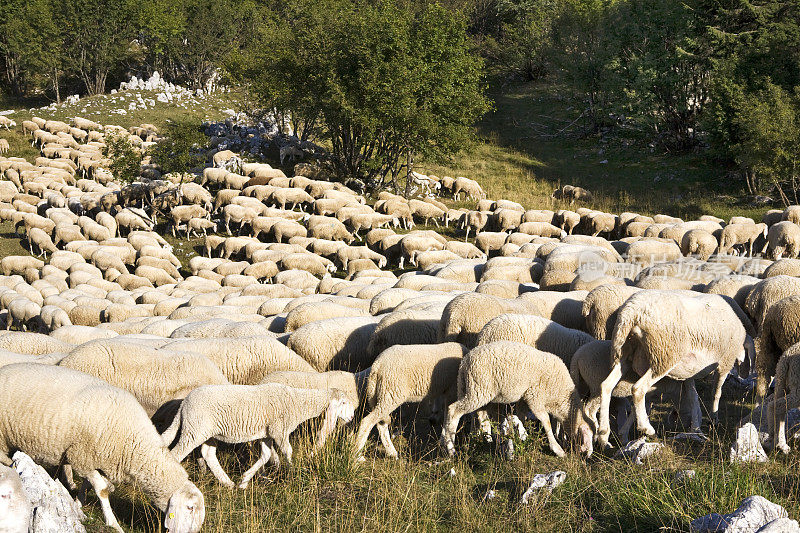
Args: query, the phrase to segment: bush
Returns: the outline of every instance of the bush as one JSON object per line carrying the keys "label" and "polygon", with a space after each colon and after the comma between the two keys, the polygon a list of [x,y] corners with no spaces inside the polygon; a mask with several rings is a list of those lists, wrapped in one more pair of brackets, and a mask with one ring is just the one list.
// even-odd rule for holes
{"label": "bush", "polygon": [[185,172],[193,168],[203,166],[205,156],[203,148],[206,144],[206,137],[202,132],[198,124],[188,123],[172,123],[167,126],[164,138],[156,144],[152,151],[152,162],[161,166],[162,173]]}
{"label": "bush", "polygon": [[130,142],[127,135],[123,134],[116,134],[106,138],[106,155],[111,161],[110,169],[117,180],[127,183],[133,182],[140,174],[142,155],[140,151],[134,146]]}

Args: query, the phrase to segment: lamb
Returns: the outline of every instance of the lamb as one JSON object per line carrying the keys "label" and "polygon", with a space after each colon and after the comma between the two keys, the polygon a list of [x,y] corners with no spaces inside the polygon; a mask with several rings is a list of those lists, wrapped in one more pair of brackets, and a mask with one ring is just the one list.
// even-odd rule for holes
{"label": "lamb", "polygon": [[192,451],[200,445],[202,455],[215,477],[225,486],[234,487],[233,483],[220,466],[216,456],[216,447],[207,443],[211,439],[227,443],[241,443],[260,440],[261,456],[243,475],[239,488],[246,488],[250,480],[269,460],[273,453],[269,441],[275,444],[290,465],[293,452],[289,437],[300,424],[324,413],[325,417],[317,442],[317,448],[321,447],[325,440],[334,430],[338,419],[348,422],[353,418],[355,407],[341,391],[299,389],[275,383],[260,385],[211,385],[201,387],[191,392],[183,401],[177,415],[170,426],[162,435],[164,444],[171,443],[179,434],[178,441],[172,449],[172,454],[180,462]]}
{"label": "lamb", "polygon": [[101,339],[80,345],[70,352],[58,365],[78,370],[102,379],[110,384],[131,392],[141,404],[150,417],[163,405],[169,401],[182,398],[191,390],[205,384],[227,384],[228,381],[216,365],[203,355],[196,353],[165,351],[111,339]]}
{"label": "lamb", "polygon": [[142,490],[165,515],[164,527],[174,533],[195,533],[200,531],[205,515],[204,496],[189,480],[186,472],[168,451],[143,409],[132,395],[89,375],[65,368],[23,363],[0,368],[0,395],[3,408],[0,412],[0,462],[10,466],[12,451],[21,450],[39,463],[56,466],[66,463],[91,484],[100,502],[106,524],[121,533],[122,529],[114,516],[108,497],[112,484],[129,483]]}
{"label": "lamb", "polygon": [[640,377],[631,388],[638,427],[648,436],[653,436],[655,431],[648,419],[645,407],[645,395],[656,382],[665,377],[681,380],[702,378],[712,372],[716,374],[716,388],[711,413],[712,421],[716,421],[723,384],[728,373],[736,362],[744,362],[747,350],[752,351],[752,340],[742,319],[722,296],[701,294],[690,298],[676,292],[648,290],[632,295],[619,311],[612,338],[614,355],[612,371],[601,385],[601,402],[598,439],[602,445],[608,444],[609,426],[609,405],[612,391],[627,369],[632,368]]}
{"label": "lamb", "polygon": [[373,427],[377,426],[379,435],[385,451],[388,457],[398,459],[398,453],[393,445],[389,431],[391,413],[404,403],[445,400],[449,403],[456,398],[459,367],[467,350],[463,345],[456,343],[444,343],[435,345],[416,345],[392,346],[381,353],[373,363],[367,376],[364,394],[364,400],[371,410],[361,421],[356,437],[354,450],[356,455],[361,452]]}
{"label": "lamb", "polygon": [[366,352],[366,347],[381,317],[345,317],[322,320],[307,324],[292,332],[287,342],[287,346],[312,365],[316,370],[339,369],[350,370],[363,369],[371,365],[372,360]]}
{"label": "lamb", "polygon": [[503,314],[489,321],[482,329],[477,339],[477,345],[487,344],[498,341],[513,341],[531,346],[539,350],[554,354],[561,358],[568,366],[573,355],[581,346],[594,341],[593,337],[585,332],[564,327],[557,323],[545,318],[533,315],[511,314]]}
{"label": "lamb", "polygon": [[232,384],[251,385],[257,384],[267,375],[276,371],[294,371],[313,372],[314,368],[302,358],[273,337],[262,335],[262,336],[214,338],[178,340],[163,345],[164,350],[195,352],[205,356],[215,364]]}
{"label": "lamb", "polygon": [[580,443],[580,452],[592,453],[592,432],[587,418],[583,412],[580,397],[565,365],[559,357],[523,344],[507,341],[499,341],[476,347],[464,356],[458,371],[458,399],[448,407],[442,433],[442,442],[451,456],[455,453],[454,440],[460,419],[466,414],[482,408],[490,403],[515,403],[522,400],[545,429],[551,450],[560,457],[566,456],[556,439],[551,426],[550,414],[565,425],[566,433]]}

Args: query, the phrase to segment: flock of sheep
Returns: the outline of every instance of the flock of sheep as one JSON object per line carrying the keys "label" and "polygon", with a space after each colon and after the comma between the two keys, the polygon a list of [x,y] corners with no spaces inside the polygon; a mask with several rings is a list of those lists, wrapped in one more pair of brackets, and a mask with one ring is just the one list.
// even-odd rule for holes
{"label": "flock of sheep", "polygon": [[[431,417],[442,422],[442,448],[453,455],[460,419],[476,412],[476,425],[490,439],[495,416],[519,428],[519,419],[496,404],[517,404],[517,411],[540,421],[552,452],[563,457],[567,444],[587,454],[609,442],[611,411],[617,413],[619,440],[624,443],[633,424],[648,436],[656,433],[648,418],[647,398],[656,392],[673,401],[679,424],[700,433],[701,411],[694,381],[711,375],[715,389],[710,416],[716,421],[722,386],[731,371],[745,378],[754,363],[774,445],[786,453],[785,413],[800,404],[800,224],[800,205],[768,212],[761,223],[742,217],[685,221],[663,215],[613,214],[590,210],[527,210],[513,201],[488,199],[473,179],[414,175],[413,180],[433,192],[476,200],[476,209],[452,209],[435,198],[407,199],[383,191],[373,204],[341,184],[313,178],[315,166],[299,162],[292,178],[264,163],[239,163],[234,152],[217,151],[201,175],[163,175],[145,159],[138,182],[117,184],[103,155],[108,135],[125,135],[135,147],[145,148],[159,137],[152,124],[126,130],[77,118],[70,123],[35,118],[21,124],[41,153],[34,163],[15,157],[0,157],[0,220],[11,221],[34,255],[0,258],[0,307],[11,330],[0,337],[0,463],[20,449],[44,465],[59,466],[74,489],[73,472],[89,482],[99,498],[106,523],[121,531],[108,499],[111,484],[136,483],[165,515],[165,526],[173,533],[200,531],[205,512],[204,498],[180,464],[195,448],[220,484],[235,486],[216,458],[216,444],[259,441],[261,455],[236,485],[243,489],[264,465],[292,461],[291,433],[305,421],[322,418],[314,446],[318,450],[339,424],[358,418],[353,455],[358,459],[374,427],[388,457],[398,458],[389,429],[392,413],[405,403],[422,401]],[[167,243],[154,228],[203,235],[204,254],[188,260],[189,277]],[[457,226],[465,240],[449,240],[436,231],[412,230],[416,223]],[[564,187],[558,197],[585,202],[587,191]],[[396,276],[390,268],[410,265],[418,269]],[[773,375],[776,391],[767,397]]]}

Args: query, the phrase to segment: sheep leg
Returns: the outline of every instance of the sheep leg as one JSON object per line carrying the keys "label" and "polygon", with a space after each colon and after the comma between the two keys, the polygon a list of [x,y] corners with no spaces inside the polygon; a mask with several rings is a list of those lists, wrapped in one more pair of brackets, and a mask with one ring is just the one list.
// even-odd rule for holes
{"label": "sheep leg", "polygon": [[106,525],[114,529],[120,533],[123,533],[123,531],[114,515],[108,498],[110,491],[111,485],[97,470],[93,470],[88,475],[86,479],[90,482],[100,502]]}
{"label": "sheep leg", "polygon": [[465,396],[449,406],[447,412],[442,433],[442,442],[445,446],[449,455],[455,455],[454,439],[460,419],[466,414],[477,410],[485,406],[492,398],[485,399],[480,397],[473,397]]}
{"label": "sheep leg", "polygon": [[264,440],[260,440],[259,443],[261,447],[261,456],[243,475],[242,479],[237,488],[243,489],[247,488],[249,482],[252,478],[269,460],[272,453],[270,448]]}
{"label": "sheep leg", "polygon": [[717,384],[714,396],[710,418],[713,424],[717,424],[719,420],[718,414],[723,385],[728,372],[720,372],[718,368],[717,372]]}
{"label": "sheep leg", "polygon": [[284,456],[288,465],[291,466],[292,462],[292,458],[293,450],[289,440],[289,434],[280,434],[273,438],[273,440],[281,452]]}
{"label": "sheep leg", "polygon": [[399,455],[392,442],[389,430],[390,417],[388,414],[386,417],[378,421],[377,426],[378,433],[385,450],[387,456],[393,459],[397,459]]}
{"label": "sheep leg", "polygon": [[485,409],[481,409],[476,412],[476,416],[478,420],[479,424],[479,431],[483,434],[485,442],[489,443],[493,442],[491,421],[487,411]]}
{"label": "sheep leg", "polygon": [[601,390],[599,416],[598,441],[602,446],[607,446],[609,442],[610,428],[609,411],[612,392],[614,388],[622,377],[622,373],[621,362],[617,362],[610,372],[608,376],[601,384]]}
{"label": "sheep leg", "polygon": [[653,378],[652,369],[648,369],[640,379],[636,381],[632,388],[632,392],[634,408],[638,428],[646,435],[651,437],[655,434],[655,430],[650,423],[646,407],[646,395],[650,388],[661,376]]}
{"label": "sheep leg", "polygon": [[216,453],[216,447],[204,443],[201,446],[201,453],[213,475],[217,478],[220,483],[225,486],[230,488],[234,487],[234,483],[232,481],[224,471],[219,463]]}
{"label": "sheep leg", "polygon": [[540,421],[545,430],[550,448],[557,456],[562,457],[566,455],[563,449],[556,440],[551,424],[549,413],[544,410],[534,410],[535,407],[532,402],[528,402],[528,406],[531,410],[536,418]]}
{"label": "sheep leg", "polygon": [[64,464],[62,467],[62,472],[65,483],[69,489],[71,491],[75,492],[78,488],[74,480],[73,470],[70,464]]}
{"label": "sheep leg", "polygon": [[356,455],[359,454],[365,445],[371,431],[373,427],[377,424],[380,419],[381,415],[378,410],[374,409],[362,419],[361,423],[357,432],[356,443],[354,450]]}

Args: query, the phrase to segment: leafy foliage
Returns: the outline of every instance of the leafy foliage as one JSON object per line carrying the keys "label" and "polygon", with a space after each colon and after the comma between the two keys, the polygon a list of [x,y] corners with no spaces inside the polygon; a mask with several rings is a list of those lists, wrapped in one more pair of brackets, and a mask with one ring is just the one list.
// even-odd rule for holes
{"label": "leafy foliage", "polygon": [[160,165],[163,173],[184,172],[193,168],[202,167],[204,162],[204,154],[202,150],[207,141],[198,124],[181,122],[175,122],[168,125],[163,139],[159,140],[155,147],[151,148],[151,162]]}
{"label": "leafy foliage", "polygon": [[376,187],[390,176],[395,182],[402,168],[409,168],[417,154],[432,157],[450,155],[470,141],[473,123],[489,107],[482,93],[481,61],[471,52],[464,19],[435,4],[414,9],[386,0],[369,5],[351,0],[328,0],[321,2],[297,0],[285,3],[259,30],[259,44],[229,66],[267,108],[275,108],[293,121],[302,139],[314,134],[328,138],[332,146],[334,168],[340,176],[363,179],[369,187]]}
{"label": "leafy foliage", "polygon": [[130,143],[128,136],[125,134],[108,135],[105,140],[106,144],[106,155],[111,161],[110,169],[115,178],[121,181],[128,183],[132,182],[139,176],[141,165],[142,156],[140,151]]}

